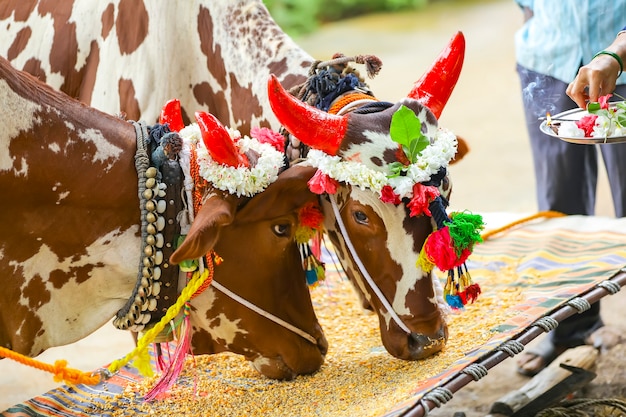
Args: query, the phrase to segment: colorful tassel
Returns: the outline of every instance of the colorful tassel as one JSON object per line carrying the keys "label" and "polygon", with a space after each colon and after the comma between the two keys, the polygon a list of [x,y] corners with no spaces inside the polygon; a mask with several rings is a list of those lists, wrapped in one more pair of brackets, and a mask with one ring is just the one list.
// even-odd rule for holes
{"label": "colorful tassel", "polygon": [[[445,211],[444,203],[440,196],[431,202],[429,207],[438,229],[428,236],[423,246],[417,264],[426,266],[430,263],[434,264],[442,271],[448,271],[448,277],[444,290],[444,297],[452,308],[461,308],[468,303],[475,301],[481,290],[478,284],[473,284],[465,263],[476,243],[483,242],[480,233],[484,227],[482,216],[463,212],[451,213],[450,218]],[[427,272],[427,268],[422,268]]]}
{"label": "colorful tassel", "polygon": [[300,253],[307,282],[308,286],[314,286],[320,281],[325,279],[325,264],[318,259],[313,253],[308,243],[299,244]]}
{"label": "colorful tassel", "polygon": [[162,368],[162,373],[160,377],[153,387],[144,395],[144,400],[149,402],[160,398],[175,384],[183,369],[186,361],[187,354],[191,352],[191,328],[189,314],[190,316],[190,306],[188,301],[184,307],[183,318],[178,327],[173,331],[174,335],[178,334],[176,348],[167,365],[161,360],[157,361]]}

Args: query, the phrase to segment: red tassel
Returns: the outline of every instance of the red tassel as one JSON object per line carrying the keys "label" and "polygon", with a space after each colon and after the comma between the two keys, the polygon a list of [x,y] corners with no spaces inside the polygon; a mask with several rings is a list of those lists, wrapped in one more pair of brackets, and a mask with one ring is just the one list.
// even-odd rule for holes
{"label": "red tassel", "polygon": [[[185,365],[187,353],[191,352],[191,326],[189,322],[189,305],[187,302],[185,309],[183,320],[179,328],[179,334],[177,346],[167,365],[163,371],[159,379],[151,389],[144,395],[144,400],[149,402],[161,398],[166,395],[167,391],[175,384]],[[161,362],[160,366],[164,366],[164,362]]]}
{"label": "red tassel", "polygon": [[467,302],[473,303],[478,297],[478,296],[482,291],[478,283],[474,283],[472,284],[466,288],[465,292],[466,294]]}

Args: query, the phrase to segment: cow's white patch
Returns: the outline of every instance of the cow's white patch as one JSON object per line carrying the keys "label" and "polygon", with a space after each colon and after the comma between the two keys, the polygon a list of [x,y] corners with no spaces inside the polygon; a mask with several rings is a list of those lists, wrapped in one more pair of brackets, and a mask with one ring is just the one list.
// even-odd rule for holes
{"label": "cow's white patch", "polygon": [[[32,352],[36,353],[49,347],[67,344],[75,341],[94,331],[111,318],[130,296],[136,280],[139,242],[136,236],[137,227],[122,232],[114,230],[98,239],[86,249],[86,255],[61,259],[45,244],[41,246],[39,252],[21,263],[10,263],[15,267],[21,267],[26,278],[22,290],[34,279],[42,279],[45,283],[45,287],[50,293],[50,301],[37,307],[36,314],[42,322],[45,330],[42,336],[35,340]],[[70,274],[76,269],[87,265],[100,265],[91,271],[89,279],[79,283],[73,278],[60,288],[56,288],[47,280],[55,270]],[[29,306],[31,301],[23,296],[18,301],[20,305]]]}
{"label": "cow's white patch", "polygon": [[92,159],[93,162],[102,162],[111,159],[117,159],[123,151],[120,147],[114,145],[107,140],[103,135],[101,131],[94,129],[87,129],[79,132],[78,136],[85,141],[91,142],[96,146],[97,150]]}
{"label": "cow's white patch", "polygon": [[[6,171],[14,169],[15,156],[12,155],[9,148],[13,138],[17,137],[20,131],[27,131],[32,129],[35,119],[34,114],[41,110],[41,106],[33,102],[24,99],[15,93],[9,86],[5,80],[0,80],[0,101],[3,105],[3,120],[8,121],[2,126],[3,132],[0,143],[0,170]],[[22,158],[22,167],[20,171],[15,171],[16,175],[27,175],[27,166]]]}
{"label": "cow's white patch", "polygon": [[56,202],[54,203],[57,205],[59,204],[66,198],[70,195],[70,193],[69,191],[65,191],[58,194],[58,198]]}
{"label": "cow's white patch", "polygon": [[53,152],[54,153],[59,153],[61,149],[60,148],[59,144],[52,142],[53,143],[49,143],[48,146],[49,150]]}
{"label": "cow's white patch", "polygon": [[228,347],[233,343],[238,334],[244,335],[249,333],[248,331],[240,327],[241,318],[239,318],[232,320],[227,317],[224,313],[220,313],[217,317],[213,317],[210,321],[206,321],[206,314],[198,314],[193,317],[194,321],[198,321],[193,326],[207,330],[213,339],[217,341],[221,340]]}

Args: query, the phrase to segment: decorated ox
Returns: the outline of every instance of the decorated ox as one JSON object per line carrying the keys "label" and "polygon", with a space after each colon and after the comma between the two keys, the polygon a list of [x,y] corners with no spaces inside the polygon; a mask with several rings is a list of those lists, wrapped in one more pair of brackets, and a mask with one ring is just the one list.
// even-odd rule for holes
{"label": "decorated ox", "polygon": [[[177,280],[167,281],[168,270],[179,270],[166,260],[174,249],[167,230],[177,216],[167,214],[181,193],[156,202],[151,199],[176,186],[156,186],[152,165],[138,182],[138,149],[147,143],[137,125],[99,112],[12,68],[6,60],[0,57],[0,97],[4,107],[0,117],[0,188],[4,196],[0,211],[0,275],[3,279],[0,294],[0,345],[33,356],[50,347],[69,343],[89,335],[117,314],[118,326],[138,330],[161,310],[152,308],[153,301],[167,307],[175,300],[177,289],[171,294],[166,287],[177,287]],[[312,307],[298,244],[294,241],[300,210],[317,202],[316,196],[306,191],[302,177],[310,178],[310,168],[289,169],[281,173],[264,191],[253,196],[231,194],[207,185],[197,216],[201,226],[192,223],[188,236],[205,235],[210,241],[202,255],[213,249],[224,261],[214,267],[213,285],[191,300],[189,308],[194,354],[211,353],[227,350],[246,356],[263,375],[280,379],[316,372],[323,362],[327,344]],[[210,271],[212,257],[208,256],[205,271]],[[181,259],[175,251],[170,258]],[[140,208],[140,198],[147,199]]]}
{"label": "decorated ox", "polygon": [[[269,98],[274,112],[287,131],[299,140],[291,140],[292,151],[299,151],[295,145],[301,142],[309,146],[304,164],[319,168],[309,184],[311,190],[323,196],[326,231],[338,253],[343,268],[364,299],[364,303],[378,313],[382,341],[389,353],[401,359],[414,360],[424,358],[442,350],[448,335],[445,318],[447,309],[444,298],[454,307],[460,307],[477,296],[481,289],[471,279],[464,263],[475,242],[480,241],[481,217],[465,213],[455,213],[448,217],[445,210],[451,190],[447,167],[457,150],[457,139],[452,133],[439,127],[437,120],[455,85],[462,67],[465,44],[464,36],[460,32],[455,35],[427,73],[417,81],[406,98],[395,104],[379,102],[342,62],[347,60],[340,56],[333,61],[318,64],[307,83],[296,93],[317,106],[310,106],[285,91],[274,76],[269,83]],[[448,272],[448,280],[444,289],[432,271],[434,266]]]}
{"label": "decorated ox", "polygon": [[39,1],[3,0],[0,4],[0,55],[6,57],[16,68],[25,70],[52,86],[94,107],[111,114],[123,113],[130,120],[155,120],[163,103],[175,97],[181,101],[185,123],[191,122],[186,113],[202,109],[208,110],[226,125],[236,127],[245,135],[252,126],[280,127],[269,107],[265,85],[270,74],[276,75],[286,87],[303,81],[313,59],[277,26],[260,0],[180,0],[161,2],[134,0],[95,0],[87,2],[69,0]]}
{"label": "decorated ox", "polygon": [[[166,4],[125,0],[103,0],[86,3],[69,1],[24,3],[14,0],[0,2],[0,16],[6,27],[0,36],[0,54],[6,55],[15,65],[37,75],[48,83],[96,107],[111,113],[123,112],[132,119],[157,115],[156,106],[173,97],[178,97],[187,111],[206,108],[226,125],[237,126],[246,135],[251,126],[269,126],[277,129],[282,122],[299,139],[312,144],[307,133],[309,112],[295,122],[278,109],[279,122],[270,108],[266,83],[272,73],[285,88],[295,88],[306,79],[313,59],[284,34],[259,0],[215,0],[173,1]],[[355,280],[368,305],[379,313],[383,343],[392,354],[403,359],[417,359],[439,351],[443,346],[447,336],[440,288],[433,281],[425,261],[420,268],[412,268],[433,222],[429,217],[408,216],[413,205],[406,204],[413,191],[396,194],[406,199],[401,205],[381,205],[373,194],[343,183],[336,202],[342,207],[342,216],[337,216],[329,202],[324,198],[327,228],[341,255],[342,265]],[[340,131],[347,129],[346,139],[326,133],[320,136],[335,142],[321,150],[348,159],[369,159],[384,176],[392,165],[401,178],[411,170],[398,167],[412,165],[392,148],[389,137],[390,116],[398,110],[397,106],[370,116],[350,116],[356,123],[332,122]],[[417,88],[410,95],[430,99],[424,103],[432,110],[418,106],[413,98],[404,105],[420,116],[426,136],[432,140],[436,127],[436,117],[442,108],[434,105],[439,93]],[[359,236],[355,250],[360,256],[349,255],[335,220],[345,215],[347,234]],[[442,195],[441,202],[449,195],[448,178],[442,175],[432,179]],[[439,210],[438,227],[447,221],[447,216]],[[380,283],[375,286],[364,282],[368,275]],[[430,73],[432,78],[447,78],[446,73]],[[376,135],[383,138],[375,141],[366,135]],[[361,261],[365,263],[364,268],[354,266]],[[185,124],[190,119],[183,110]]]}

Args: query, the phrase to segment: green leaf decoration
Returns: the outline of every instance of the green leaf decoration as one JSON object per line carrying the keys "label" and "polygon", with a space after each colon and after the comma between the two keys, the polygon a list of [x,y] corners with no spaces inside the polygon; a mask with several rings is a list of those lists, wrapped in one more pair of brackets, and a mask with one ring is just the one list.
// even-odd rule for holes
{"label": "green leaf decoration", "polygon": [[404,170],[404,166],[402,163],[398,162],[394,162],[389,165],[389,166],[391,173],[388,177],[391,178],[397,177],[401,175],[403,168]]}
{"label": "green leaf decoration", "polygon": [[601,107],[599,103],[597,102],[589,102],[587,105],[587,111],[590,113],[594,113],[601,109]]}
{"label": "green leaf decoration", "polygon": [[392,140],[401,145],[404,152],[411,163],[415,163],[417,157],[431,142],[425,137],[421,131],[422,123],[412,110],[402,104],[399,109],[393,114],[390,127],[390,133]]}

